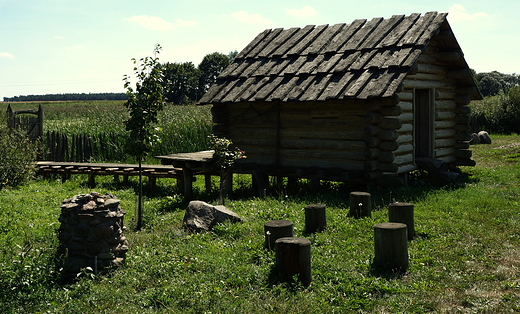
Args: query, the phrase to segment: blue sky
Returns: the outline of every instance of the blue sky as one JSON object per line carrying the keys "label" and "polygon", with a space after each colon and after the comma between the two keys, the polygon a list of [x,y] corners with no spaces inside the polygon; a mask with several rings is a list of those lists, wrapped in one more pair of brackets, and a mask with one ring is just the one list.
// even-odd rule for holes
{"label": "blue sky", "polygon": [[151,55],[156,43],[164,48],[159,56],[161,62],[192,62],[197,66],[205,55],[216,51],[224,53],[242,49],[259,33],[268,28],[285,28],[324,24],[349,23],[356,19],[388,18],[397,14],[425,13],[429,11],[449,12],[448,19],[469,65],[478,72],[499,71],[505,73],[520,73],[520,18],[520,0],[434,0],[325,0],[315,1],[289,0],[156,0],[142,1],[124,0],[0,0],[0,101],[5,97],[34,94],[108,92],[124,92],[122,77],[126,74],[132,74],[133,64],[130,59]]}

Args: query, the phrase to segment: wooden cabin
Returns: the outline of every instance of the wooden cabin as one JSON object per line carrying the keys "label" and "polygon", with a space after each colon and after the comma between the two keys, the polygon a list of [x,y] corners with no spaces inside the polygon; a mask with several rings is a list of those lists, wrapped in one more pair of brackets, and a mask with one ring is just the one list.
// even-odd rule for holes
{"label": "wooden cabin", "polygon": [[429,12],[425,14],[395,15],[390,18],[358,19],[349,24],[324,25],[285,29],[268,29],[261,33],[240,52],[229,67],[225,69],[198,104],[212,104],[214,134],[231,139],[235,145],[247,153],[247,158],[236,163],[236,171],[264,176],[279,176],[359,183],[396,184],[407,173],[417,168],[416,157],[427,157],[442,160],[449,164],[469,166],[474,165],[469,148],[470,132],[469,100],[482,99],[459,45],[447,20],[447,13]]}

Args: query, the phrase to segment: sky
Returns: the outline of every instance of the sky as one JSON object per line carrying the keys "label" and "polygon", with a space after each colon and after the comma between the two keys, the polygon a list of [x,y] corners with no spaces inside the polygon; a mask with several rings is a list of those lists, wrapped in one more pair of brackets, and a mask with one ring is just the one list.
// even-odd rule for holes
{"label": "sky", "polygon": [[449,12],[448,20],[470,67],[479,72],[520,73],[520,18],[520,0],[319,0],[159,0],[0,0],[0,102],[5,97],[42,94],[124,92],[123,75],[132,75],[134,65],[131,59],[152,56],[156,43],[161,45],[160,62],[191,62],[197,67],[205,55],[215,52],[227,54],[232,51],[240,51],[261,32],[266,29],[342,23],[350,23],[356,19],[389,18],[393,15],[430,12]]}

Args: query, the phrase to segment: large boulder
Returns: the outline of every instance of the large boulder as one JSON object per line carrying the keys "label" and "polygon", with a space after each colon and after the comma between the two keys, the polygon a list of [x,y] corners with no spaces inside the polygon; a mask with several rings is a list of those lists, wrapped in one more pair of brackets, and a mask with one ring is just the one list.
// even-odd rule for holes
{"label": "large boulder", "polygon": [[228,220],[235,222],[241,221],[240,217],[232,211],[221,205],[214,206],[202,201],[194,200],[189,203],[184,216],[183,223],[184,228],[189,232],[199,232],[203,230],[210,231],[217,223],[221,223]]}
{"label": "large boulder", "polygon": [[470,145],[480,144],[481,141],[479,135],[476,133],[472,133],[471,136],[471,138],[469,142]]}
{"label": "large boulder", "polygon": [[481,144],[491,144],[492,142],[492,141],[488,132],[484,131],[480,131],[478,134],[478,138],[479,138]]}

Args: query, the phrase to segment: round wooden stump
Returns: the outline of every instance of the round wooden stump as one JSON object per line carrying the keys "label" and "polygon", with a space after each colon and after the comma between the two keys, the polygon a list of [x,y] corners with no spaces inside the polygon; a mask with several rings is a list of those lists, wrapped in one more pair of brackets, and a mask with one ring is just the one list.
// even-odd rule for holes
{"label": "round wooden stump", "polygon": [[304,286],[308,286],[311,282],[312,278],[311,273],[311,244],[309,240],[304,238],[290,237],[285,237],[276,240],[276,262],[282,278],[286,281],[291,281],[294,275],[298,275],[298,279]]}
{"label": "round wooden stump", "polygon": [[356,218],[371,217],[371,194],[366,192],[350,192],[350,215]]}
{"label": "round wooden stump", "polygon": [[304,207],[305,213],[305,232],[310,233],[320,232],[324,230],[326,226],[326,206],[323,204],[311,204],[313,205],[308,205]]}
{"label": "round wooden stump", "polygon": [[412,240],[415,236],[414,221],[414,204],[397,202],[398,203],[390,203],[389,208],[388,214],[389,222],[403,223],[407,225],[408,240]]}
{"label": "round wooden stump", "polygon": [[392,223],[382,223],[374,225],[374,267],[385,270],[397,272],[405,272],[408,266],[408,252],[407,229],[406,224],[400,223]]}
{"label": "round wooden stump", "polygon": [[287,237],[293,237],[293,222],[286,220],[273,220],[264,224],[265,247],[270,250],[275,250],[275,241],[280,238]]}

